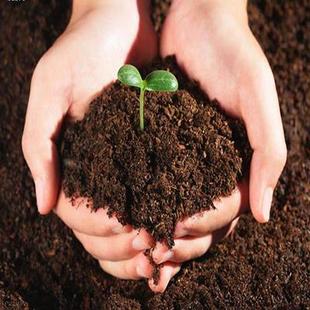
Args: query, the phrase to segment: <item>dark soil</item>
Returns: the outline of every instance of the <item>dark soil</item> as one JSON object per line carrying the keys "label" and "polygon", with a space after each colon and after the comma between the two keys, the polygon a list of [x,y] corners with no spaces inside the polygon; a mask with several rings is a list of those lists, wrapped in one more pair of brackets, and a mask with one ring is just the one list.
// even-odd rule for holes
{"label": "dark soil", "polygon": [[[39,58],[64,28],[68,18],[70,4],[65,1],[42,1],[35,0],[17,3],[0,1],[0,174],[0,308],[4,308],[7,301],[13,301],[11,309],[36,309],[221,309],[225,308],[242,309],[306,309],[310,307],[309,289],[310,285],[310,190],[309,186],[310,172],[310,86],[309,82],[310,56],[310,4],[308,0],[290,1],[253,1],[250,5],[250,22],[253,30],[267,54],[275,74],[289,154],[287,164],[276,191],[270,222],[264,226],[256,223],[250,215],[244,216],[234,234],[228,239],[214,247],[203,257],[185,265],[180,273],[174,278],[164,294],[153,295],[144,281],[124,281],[115,279],[102,272],[98,265],[83,249],[70,232],[56,216],[40,217],[36,210],[33,184],[21,152],[20,143],[32,71]],[[157,9],[155,18],[160,15],[164,16],[165,12]],[[158,1],[164,7],[168,7],[164,0]]]}
{"label": "dark soil", "polygon": [[131,224],[135,228],[144,228],[153,235],[155,241],[166,241],[172,248],[174,228],[177,222],[185,217],[213,207],[212,200],[231,194],[237,183],[248,169],[250,150],[245,130],[241,123],[226,116],[217,109],[217,102],[210,102],[198,89],[182,76],[174,63],[170,59],[170,64],[160,63],[155,68],[168,69],[179,77],[179,91],[171,93],[146,92],[145,131],[140,131],[138,120],[139,92],[117,82],[91,103],[90,111],[85,115],[84,119],[69,126],[65,132],[61,145],[63,162],[63,186],[66,195],[70,197],[85,197],[92,202],[92,209],[96,209],[108,206],[108,215],[115,214],[122,224]]}
{"label": "dark soil", "polygon": [[0,309],[4,310],[19,309],[23,309],[27,310],[29,309],[29,305],[22,299],[22,297],[17,294],[10,291],[3,287],[3,286],[0,281]]}

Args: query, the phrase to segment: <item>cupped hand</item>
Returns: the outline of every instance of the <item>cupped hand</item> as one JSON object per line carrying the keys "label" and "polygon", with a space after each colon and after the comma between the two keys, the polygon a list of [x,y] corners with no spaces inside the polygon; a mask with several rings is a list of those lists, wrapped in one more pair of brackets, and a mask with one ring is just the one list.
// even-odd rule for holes
{"label": "cupped hand", "polygon": [[227,113],[244,121],[251,146],[254,152],[251,163],[249,184],[250,200],[250,207],[255,218],[260,222],[268,222],[273,192],[286,160],[286,147],[274,78],[270,67],[266,58],[248,25],[245,0],[199,0],[192,2],[181,0],[175,0],[164,26],[161,43],[161,54],[165,56],[175,54],[178,62],[192,79],[199,81],[202,88],[212,99],[216,98]]}
{"label": "cupped hand", "polygon": [[249,181],[239,185],[232,195],[214,202],[216,209],[202,213],[178,223],[175,236],[175,246],[171,251],[164,244],[157,244],[153,254],[154,262],[183,262],[202,255],[207,251],[211,244],[220,240],[227,235],[236,224],[239,216],[250,206],[253,216],[260,222],[268,222],[273,192],[286,161],[286,147],[274,78],[270,67],[266,58],[248,25],[245,0],[200,0],[194,1],[174,0],[163,28],[160,45],[162,57],[175,54],[178,63],[191,78],[199,82],[201,87],[212,99],[216,98],[227,113],[244,121],[251,146],[253,150],[253,156],[251,161]]}
{"label": "cupped hand", "polygon": [[[187,261],[204,255],[212,245],[220,241],[230,234],[236,226],[240,216],[247,210],[248,202],[248,184],[246,181],[239,184],[231,196],[219,199],[213,202],[215,209],[202,212],[177,223],[174,236],[174,246],[170,250],[165,243],[157,242],[152,254],[153,259],[156,264],[165,264],[169,263],[180,264]],[[157,292],[163,292],[162,282],[155,286],[152,280],[149,280],[150,287]],[[171,276],[168,281],[173,277]]]}
{"label": "cupped hand", "polygon": [[36,67],[33,75],[22,143],[23,151],[35,182],[38,209],[41,214],[46,214],[53,210],[74,232],[88,252],[98,259],[103,269],[114,276],[130,279],[137,279],[143,277],[150,278],[153,270],[148,258],[144,256],[143,251],[151,246],[152,238],[144,231],[135,231],[130,226],[123,227],[114,217],[109,218],[104,208],[93,213],[86,206],[86,201],[81,198],[75,201],[75,208],[60,189],[61,185],[58,163],[58,157],[56,143],[64,119],[75,120],[82,118],[93,98],[106,86],[115,80],[118,69],[126,62],[138,65],[149,62],[157,53],[157,38],[149,17],[149,1],[140,0],[82,1],[76,0],[73,4],[73,13],[69,24],[64,32],[43,56]]}
{"label": "cupped hand", "polygon": [[36,67],[33,75],[22,143],[24,154],[33,176],[35,183],[38,208],[40,213],[46,214],[55,206],[60,185],[57,154],[55,142],[58,136],[64,118],[73,120],[81,119],[88,108],[89,104],[103,88],[113,81],[120,66],[127,62],[138,64],[149,62],[157,53],[157,39],[148,16],[144,11],[149,10],[144,2],[128,1],[122,5],[123,10],[119,10],[121,1],[110,1],[98,2],[97,6],[85,6],[85,2],[76,1],[73,6],[73,14],[70,22],[64,33],[58,38],[54,44],[42,57]]}

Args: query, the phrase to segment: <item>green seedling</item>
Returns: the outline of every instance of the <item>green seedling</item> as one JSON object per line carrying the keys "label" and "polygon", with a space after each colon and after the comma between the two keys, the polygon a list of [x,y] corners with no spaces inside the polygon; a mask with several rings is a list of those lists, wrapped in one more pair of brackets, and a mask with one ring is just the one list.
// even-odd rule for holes
{"label": "green seedling", "polygon": [[137,68],[132,65],[126,64],[119,69],[118,74],[118,79],[124,84],[130,86],[136,87],[140,89],[139,104],[139,109],[140,129],[144,131],[144,105],[145,91],[153,91],[172,92],[178,90],[178,82],[175,76],[171,73],[167,71],[163,70],[156,70],[147,75],[145,79],[143,80]]}

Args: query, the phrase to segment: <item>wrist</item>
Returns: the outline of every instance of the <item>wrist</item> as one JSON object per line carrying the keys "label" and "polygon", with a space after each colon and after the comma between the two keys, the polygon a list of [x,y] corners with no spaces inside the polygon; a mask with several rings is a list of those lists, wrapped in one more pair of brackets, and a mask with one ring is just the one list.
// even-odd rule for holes
{"label": "wrist", "polygon": [[78,19],[86,14],[91,11],[100,10],[110,7],[114,7],[118,9],[121,7],[123,9],[129,9],[132,7],[137,7],[137,2],[141,0],[85,0],[73,0],[72,3],[72,12],[70,22],[70,24],[74,23]]}
{"label": "wrist", "polygon": [[193,1],[183,0],[173,0],[173,6],[187,6],[188,9],[195,8],[200,11],[207,12],[208,17],[214,17],[225,14],[232,16],[241,23],[248,25],[247,4],[247,0],[197,0]]}
{"label": "wrist", "polygon": [[97,9],[95,8],[99,8],[107,1],[93,0],[73,0],[72,3],[72,17],[82,14],[90,10]]}

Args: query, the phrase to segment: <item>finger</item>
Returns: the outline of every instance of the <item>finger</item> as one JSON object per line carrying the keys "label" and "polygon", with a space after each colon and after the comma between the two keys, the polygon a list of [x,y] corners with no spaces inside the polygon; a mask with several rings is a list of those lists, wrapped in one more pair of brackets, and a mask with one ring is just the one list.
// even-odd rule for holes
{"label": "finger", "polygon": [[[58,159],[55,141],[58,135],[62,121],[68,109],[69,102],[67,93],[63,87],[56,86],[57,82],[53,79],[52,72],[47,71],[45,61],[41,60],[36,69],[32,78],[30,94],[22,140],[22,145],[24,156],[34,178],[36,193],[38,209],[41,214],[47,214],[55,205],[59,188]],[[65,84],[66,81],[60,81]]]}
{"label": "finger", "polygon": [[158,293],[163,293],[166,289],[171,279],[180,271],[182,265],[171,263],[170,262],[165,264],[161,269],[160,267],[160,275],[159,280],[157,284],[155,284],[153,278],[148,281],[149,286],[153,292]]}
{"label": "finger", "polygon": [[157,243],[155,248],[152,254],[153,259],[156,264],[160,264],[168,261],[170,262],[181,263],[201,256],[205,254],[210,247],[214,244],[218,242],[230,234],[236,226],[239,219],[238,217],[230,224],[223,228],[205,236],[201,237],[186,237],[178,239],[175,239],[175,244],[172,249],[168,249],[166,245],[161,243]]}
{"label": "finger", "polygon": [[144,230],[139,231],[141,232],[136,231],[115,235],[109,237],[105,237],[91,236],[75,231],[73,231],[78,240],[81,242],[87,252],[97,259],[103,260],[116,261],[127,260],[135,256],[140,252],[151,248],[152,244],[152,240],[149,234]]}
{"label": "finger", "polygon": [[145,253],[141,253],[131,259],[122,261],[115,262],[103,260],[100,260],[99,263],[102,269],[113,276],[122,279],[128,279],[137,280],[143,278],[151,278],[153,273],[153,267],[150,262],[148,258],[143,254]]}
{"label": "finger", "polygon": [[266,59],[266,64],[262,65],[248,77],[252,81],[247,89],[242,91],[241,96],[241,102],[248,102],[245,104],[241,105],[241,115],[244,120],[251,146],[254,151],[251,163],[250,172],[250,204],[252,212],[257,221],[261,222],[265,222],[269,220],[270,209],[271,205],[273,192],[286,161],[287,153],[282,124],[278,100],[275,84],[271,70]]}
{"label": "finger", "polygon": [[95,212],[91,210],[91,202],[84,198],[76,198],[73,203],[70,198],[65,197],[65,193],[61,190],[54,212],[58,215],[67,226],[76,231],[85,234],[95,236],[100,236],[105,237],[116,234],[127,233],[131,231],[132,227],[129,225],[124,226],[119,222],[115,216],[109,217],[106,209],[101,208],[95,211]]}
{"label": "finger", "polygon": [[177,223],[175,231],[175,238],[178,238],[186,236],[204,236],[229,224],[236,218],[246,211],[248,206],[248,186],[247,181],[239,184],[234,192],[228,197],[221,198],[220,200],[214,201],[215,209],[209,210],[185,219],[184,221]]}

